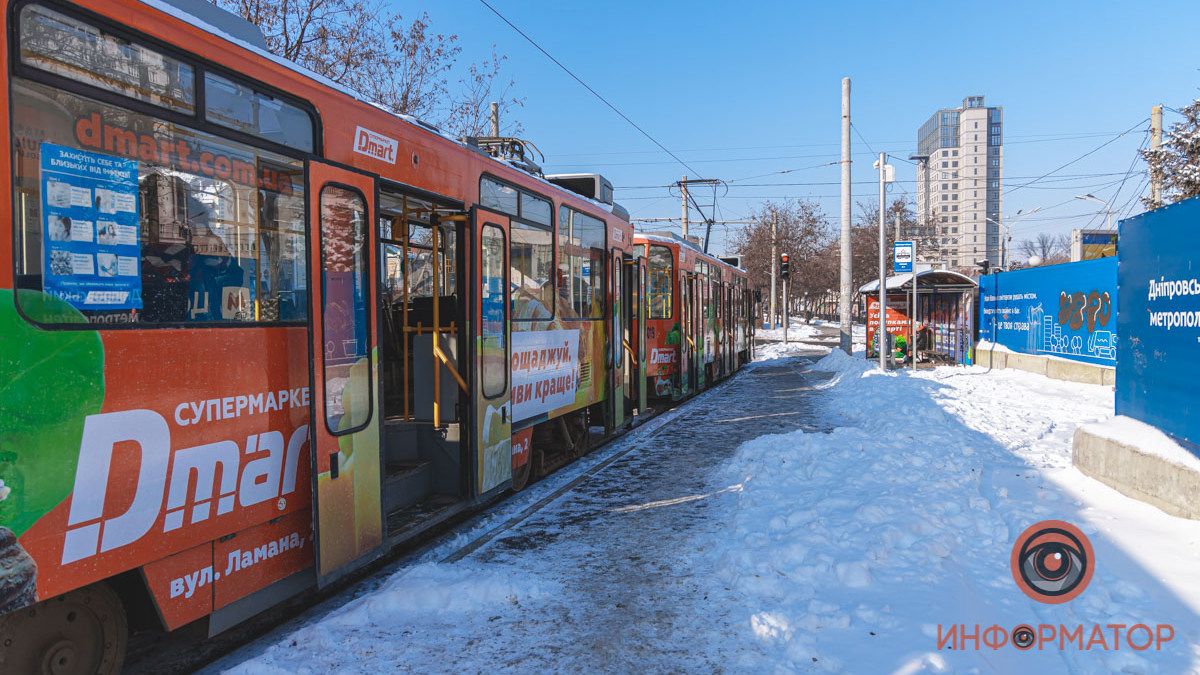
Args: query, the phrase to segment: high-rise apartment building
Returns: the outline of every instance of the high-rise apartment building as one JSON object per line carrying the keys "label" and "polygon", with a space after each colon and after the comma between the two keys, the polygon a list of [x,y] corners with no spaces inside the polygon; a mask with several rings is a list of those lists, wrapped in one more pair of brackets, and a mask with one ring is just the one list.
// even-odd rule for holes
{"label": "high-rise apartment building", "polygon": [[918,130],[917,211],[919,227],[911,236],[924,246],[918,245],[918,260],[944,263],[951,267],[972,267],[985,258],[993,266],[1001,264],[1001,202],[1003,158],[1002,145],[1003,112],[1001,107],[985,105],[983,96],[966,97],[960,108],[938,110]]}

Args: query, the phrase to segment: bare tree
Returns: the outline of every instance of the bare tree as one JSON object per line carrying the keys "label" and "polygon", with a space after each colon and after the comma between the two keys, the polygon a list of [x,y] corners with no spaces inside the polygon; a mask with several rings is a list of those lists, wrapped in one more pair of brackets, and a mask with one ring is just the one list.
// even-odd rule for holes
{"label": "bare tree", "polygon": [[799,298],[804,292],[817,293],[835,286],[829,286],[829,279],[836,274],[837,260],[826,257],[826,251],[833,234],[831,224],[816,202],[802,200],[764,201],[752,214],[753,223],[739,231],[733,246],[742,260],[742,266],[749,271],[751,287],[769,287],[771,263],[771,222],[777,217],[777,252],[790,255],[790,288],[792,297]]}
{"label": "bare tree", "polygon": [[503,135],[516,135],[522,132],[523,128],[519,121],[509,120],[505,112],[524,106],[524,99],[514,96],[515,81],[511,78],[505,80],[501,71],[507,56],[497,55],[494,44],[491,57],[480,63],[468,66],[466,75],[460,79],[460,93],[451,111],[446,126],[447,130],[459,137],[490,135],[490,102],[497,102],[501,110],[501,130]]}
{"label": "bare tree", "polygon": [[[1181,110],[1184,120],[1173,125],[1167,133],[1162,148],[1155,150],[1148,149],[1140,151],[1151,173],[1160,172],[1163,182],[1163,193],[1164,203],[1172,203],[1200,194],[1200,100],[1196,100]],[[1149,208],[1156,207],[1147,196],[1142,203]]]}
{"label": "bare tree", "polygon": [[1071,241],[1069,235],[1064,234],[1054,235],[1044,232],[1039,234],[1034,238],[1021,241],[1017,248],[1026,259],[1036,256],[1040,257],[1044,264],[1050,264],[1064,262],[1070,260],[1070,251]]}
{"label": "bare tree", "polygon": [[[853,223],[851,233],[851,248],[853,264],[852,284],[855,291],[863,285],[879,278],[879,211],[877,206],[867,206],[859,203],[859,218]],[[896,239],[893,213],[902,212],[902,227],[904,222],[904,213],[909,214],[910,222],[915,222],[915,218],[902,200],[896,200],[887,210],[885,215],[884,242],[886,259],[885,264],[885,273],[891,275],[891,257],[893,244]]]}
{"label": "bare tree", "polygon": [[210,0],[256,25],[264,35],[269,50],[361,95],[395,113],[413,116],[457,132],[470,127],[464,112],[478,106],[474,101],[495,92],[503,114],[521,103],[508,93],[515,84],[510,77],[505,84],[501,69],[506,58],[495,55],[477,64],[469,64],[458,81],[460,87],[452,94],[450,84],[461,50],[457,36],[432,32],[427,12],[408,22],[398,13],[386,12],[384,6],[368,0]]}

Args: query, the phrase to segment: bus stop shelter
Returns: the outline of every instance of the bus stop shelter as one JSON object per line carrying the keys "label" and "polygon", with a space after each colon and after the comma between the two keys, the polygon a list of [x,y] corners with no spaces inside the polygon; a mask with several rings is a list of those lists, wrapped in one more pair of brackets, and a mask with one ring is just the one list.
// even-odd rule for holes
{"label": "bus stop shelter", "polygon": [[[972,364],[978,285],[971,277],[947,269],[928,269],[886,277],[886,327],[894,346],[898,337],[904,337],[903,359],[907,360],[912,353],[915,331],[916,363],[931,362],[962,364]],[[867,318],[867,358],[877,358],[878,341],[876,335],[879,323],[879,281],[875,279],[859,288]],[[914,287],[916,305],[914,313]]]}

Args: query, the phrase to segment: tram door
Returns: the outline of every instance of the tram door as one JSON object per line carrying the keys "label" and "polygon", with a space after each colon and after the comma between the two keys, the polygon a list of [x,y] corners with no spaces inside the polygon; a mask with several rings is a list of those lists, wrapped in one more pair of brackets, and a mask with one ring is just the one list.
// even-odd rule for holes
{"label": "tram door", "polygon": [[324,586],[377,556],[382,544],[382,514],[380,494],[380,427],[377,346],[372,325],[378,300],[372,259],[375,185],[373,177],[311,161],[308,168],[310,233],[310,347],[311,363],[309,439],[314,471],[315,551],[319,586]]}
{"label": "tram door", "polygon": [[692,295],[693,311],[693,330],[692,341],[694,357],[692,363],[694,390],[698,392],[708,386],[705,378],[706,366],[710,357],[711,351],[706,349],[708,324],[707,307],[708,285],[707,280],[703,275],[695,275],[693,279],[693,291]]}
{"label": "tram door", "polygon": [[608,362],[611,364],[609,386],[611,393],[611,417],[613,428],[623,427],[626,420],[626,393],[625,382],[628,338],[627,323],[630,315],[627,310],[625,292],[625,277],[622,252],[613,248],[609,268],[610,325]]}
{"label": "tram door", "polygon": [[680,396],[686,396],[690,388],[691,352],[692,338],[691,340],[692,328],[691,285],[690,280],[685,272],[679,271],[679,310],[681,314],[679,349],[678,390]]}
{"label": "tram door", "polygon": [[647,261],[644,257],[627,257],[625,261],[627,306],[631,317],[630,335],[629,344],[630,348],[629,359],[631,366],[627,381],[636,384],[636,392],[631,386],[629,394],[635,401],[636,408],[640,411],[645,411],[647,403],[646,360],[646,322],[647,316],[646,297],[648,272]]}
{"label": "tram door", "polygon": [[475,486],[479,495],[506,484],[512,476],[511,428],[512,423],[510,395],[511,377],[509,241],[509,217],[475,206],[472,211],[473,271],[471,311],[468,322],[472,327],[474,377],[472,414],[474,433],[473,447],[476,464]]}

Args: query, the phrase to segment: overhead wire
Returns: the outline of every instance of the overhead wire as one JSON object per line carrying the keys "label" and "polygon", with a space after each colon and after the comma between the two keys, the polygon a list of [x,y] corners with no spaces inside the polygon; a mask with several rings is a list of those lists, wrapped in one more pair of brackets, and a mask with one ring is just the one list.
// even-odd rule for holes
{"label": "overhead wire", "polygon": [[702,174],[691,166],[644,129],[561,62],[501,13],[486,0],[480,0],[480,2],[539,51],[604,104],[682,166],[698,176]]}
{"label": "overhead wire", "polygon": [[[1089,132],[1074,134],[1052,133],[1043,134],[1011,135],[1006,136],[1005,144],[1056,142],[1110,136],[1119,132],[1113,131]],[[756,146],[744,146],[684,149],[677,152],[721,152],[745,150],[821,147],[838,147],[840,142]],[[651,154],[659,153],[661,150],[623,150],[619,151],[607,151],[556,153],[548,155],[548,157],[590,157],[597,156]],[[875,141],[879,145],[899,145],[910,141]],[[835,155],[839,153],[829,153]]]}
{"label": "overhead wire", "polygon": [[1006,189],[1001,193],[1006,195],[1038,182],[1079,161],[1095,153],[1118,140],[1148,122],[1149,118],[1145,118],[1126,130],[1118,134],[1091,150],[1063,164],[1035,179],[1029,182],[1018,185]]}

